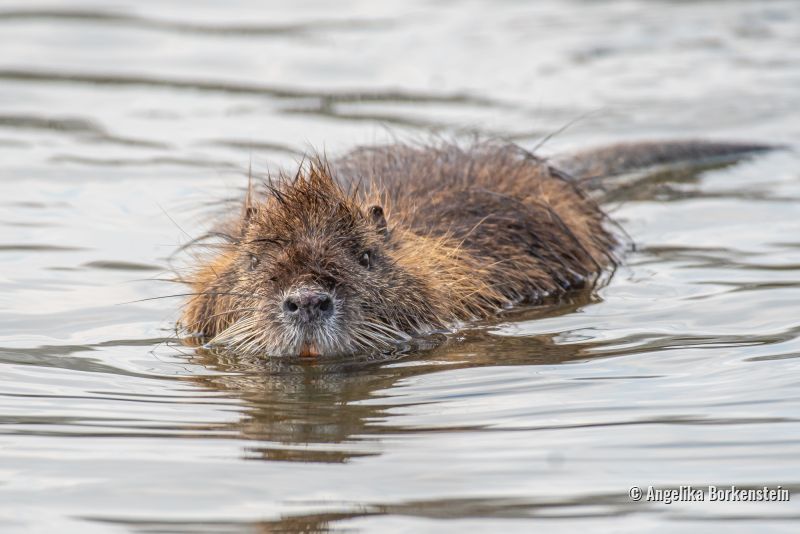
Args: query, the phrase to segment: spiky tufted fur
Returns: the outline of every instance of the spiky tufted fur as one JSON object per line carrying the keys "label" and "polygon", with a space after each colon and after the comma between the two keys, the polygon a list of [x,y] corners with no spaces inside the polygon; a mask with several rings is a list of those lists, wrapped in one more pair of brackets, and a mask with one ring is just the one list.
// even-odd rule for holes
{"label": "spiky tufted fur", "polygon": [[[278,356],[301,354],[308,345],[324,356],[383,350],[410,337],[489,315],[503,308],[522,303],[534,303],[593,281],[602,270],[614,262],[615,238],[605,229],[606,215],[573,181],[529,153],[510,145],[484,143],[462,148],[449,144],[432,147],[400,145],[360,149],[330,164],[320,157],[301,167],[295,177],[282,176],[267,183],[262,194],[250,193],[241,214],[227,232],[231,242],[198,269],[190,281],[194,294],[184,310],[182,326],[206,339],[239,350]],[[288,292],[299,287],[321,288],[333,295],[336,313],[323,324],[299,327],[286,318],[280,304]]]}

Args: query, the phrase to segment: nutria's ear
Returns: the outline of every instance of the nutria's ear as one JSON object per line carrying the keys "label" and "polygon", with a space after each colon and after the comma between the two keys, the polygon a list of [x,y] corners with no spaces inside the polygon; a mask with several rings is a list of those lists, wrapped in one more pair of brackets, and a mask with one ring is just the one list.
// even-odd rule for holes
{"label": "nutria's ear", "polygon": [[369,218],[372,223],[377,229],[380,233],[386,235],[387,233],[387,223],[385,217],[384,212],[382,207],[378,205],[372,205],[368,210]]}

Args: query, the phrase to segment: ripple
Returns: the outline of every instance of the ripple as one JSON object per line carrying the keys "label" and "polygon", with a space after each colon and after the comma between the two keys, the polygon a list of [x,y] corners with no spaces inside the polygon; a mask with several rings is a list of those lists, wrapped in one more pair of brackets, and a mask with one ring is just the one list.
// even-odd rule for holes
{"label": "ripple", "polygon": [[97,260],[89,262],[83,264],[82,267],[90,269],[116,270],[127,271],[164,271],[163,267],[155,265],[121,261]]}
{"label": "ripple", "polygon": [[5,22],[13,23],[21,21],[44,22],[54,21],[80,23],[94,26],[100,23],[104,26],[120,26],[181,33],[188,33],[211,37],[284,37],[312,36],[327,32],[349,32],[361,30],[382,30],[392,25],[391,19],[325,19],[305,21],[301,23],[267,24],[201,24],[152,18],[127,14],[101,11],[44,9],[38,10],[26,10],[19,9],[0,11],[0,23]]}
{"label": "ripple", "polygon": [[40,244],[0,244],[0,253],[5,252],[63,252],[82,251],[91,250],[86,248],[60,245]]}
{"label": "ripple", "polygon": [[220,139],[214,140],[202,141],[195,144],[200,145],[215,146],[239,149],[249,151],[265,151],[276,152],[298,156],[304,155],[304,151],[291,147],[291,146],[278,143],[239,140],[233,139]]}
{"label": "ripple", "polygon": [[56,155],[49,158],[49,161],[55,163],[69,163],[93,166],[118,167],[134,167],[139,168],[145,166],[172,166],[217,169],[223,168],[230,169],[243,170],[241,166],[230,162],[219,160],[206,160],[198,158],[162,157],[138,158],[96,158],[83,156],[67,155]]}
{"label": "ripple", "polygon": [[164,88],[221,93],[243,94],[284,99],[301,99],[314,98],[327,102],[400,102],[446,104],[464,104],[488,107],[501,105],[500,103],[487,98],[461,93],[439,95],[431,93],[395,90],[331,91],[319,91],[282,88],[271,86],[220,81],[168,79],[169,78],[129,75],[117,75],[7,69],[0,69],[0,80],[48,83],[71,83],[90,84],[100,86],[126,86],[150,88]]}
{"label": "ripple", "polygon": [[33,115],[0,115],[0,128],[40,130],[71,134],[77,134],[83,136],[85,141],[100,143],[106,143],[132,147],[162,148],[169,148],[166,144],[152,141],[122,137],[109,134],[105,129],[89,120],[78,118],[64,118],[44,117]]}
{"label": "ripple", "polygon": [[[89,521],[122,526],[142,534],[168,534],[214,532],[225,533],[256,532],[349,532],[354,525],[366,526],[373,523],[352,520],[388,516],[400,519],[400,523],[394,522],[393,527],[422,527],[419,521],[402,522],[402,518],[431,520],[429,527],[434,529],[444,520],[473,519],[505,519],[503,531],[518,532],[530,532],[535,519],[568,519],[583,520],[584,526],[586,520],[594,519],[593,525],[598,525],[597,519],[622,517],[635,514],[661,516],[665,514],[671,519],[679,521],[697,521],[764,520],[771,523],[797,520],[800,515],[792,512],[764,513],[687,513],[679,509],[673,511],[665,510],[659,502],[651,504],[632,502],[627,492],[612,493],[608,492],[587,491],[578,497],[498,497],[494,496],[413,500],[394,502],[301,501],[292,503],[295,508],[305,508],[311,511],[287,513],[275,520],[243,521],[198,521],[191,519],[133,519],[101,515],[83,516]],[[795,494],[800,485],[770,482],[763,484],[772,488],[780,486]],[[764,486],[738,485],[742,489],[759,489]],[[712,484],[695,484],[694,487],[706,488]],[[720,488],[729,487],[733,484],[713,484]],[[667,489],[674,486],[663,485],[658,488]],[[472,526],[482,525],[473,521]]]}

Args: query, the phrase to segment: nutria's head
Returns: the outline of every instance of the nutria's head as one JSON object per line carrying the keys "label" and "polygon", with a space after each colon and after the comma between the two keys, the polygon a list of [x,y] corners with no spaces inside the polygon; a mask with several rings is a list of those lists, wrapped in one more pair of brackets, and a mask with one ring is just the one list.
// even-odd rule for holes
{"label": "nutria's head", "polygon": [[442,326],[442,308],[431,288],[431,281],[419,275],[418,246],[408,247],[410,235],[389,224],[377,197],[367,201],[358,192],[346,193],[331,176],[323,162],[310,165],[294,178],[286,178],[269,183],[265,195],[249,200],[237,225],[235,240],[214,262],[199,273],[193,283],[198,294],[187,307],[183,323],[188,330],[200,331],[214,344],[223,344],[233,350],[259,353],[272,356],[329,356],[386,350],[422,331]]}

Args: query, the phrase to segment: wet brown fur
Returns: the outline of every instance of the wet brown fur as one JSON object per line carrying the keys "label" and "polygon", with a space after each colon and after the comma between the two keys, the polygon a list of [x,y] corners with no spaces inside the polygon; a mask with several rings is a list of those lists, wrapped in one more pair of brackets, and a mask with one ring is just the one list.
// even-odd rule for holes
{"label": "wet brown fur", "polygon": [[[383,350],[404,338],[484,317],[516,304],[535,303],[591,282],[614,261],[615,239],[606,227],[607,216],[576,184],[542,160],[514,146],[484,142],[463,148],[448,143],[433,147],[401,145],[359,149],[331,164],[319,157],[302,166],[296,175],[269,180],[262,193],[251,191],[241,213],[226,229],[229,241],[190,278],[193,295],[184,311],[182,323],[186,330],[236,349],[278,355],[298,355],[306,342],[287,332],[277,304],[289,288],[306,285],[333,291],[338,298],[336,327],[313,338],[323,354]],[[366,251],[370,253],[370,268],[365,268],[357,262]]]}

